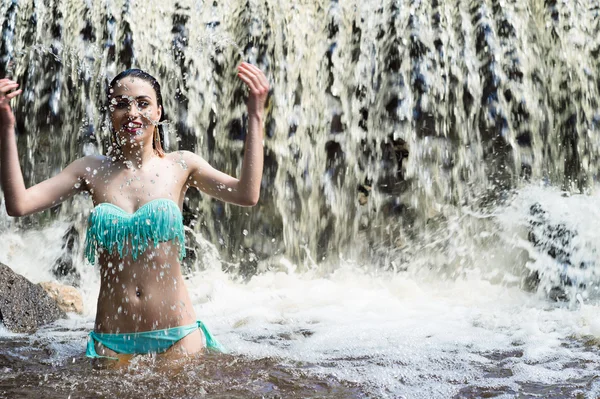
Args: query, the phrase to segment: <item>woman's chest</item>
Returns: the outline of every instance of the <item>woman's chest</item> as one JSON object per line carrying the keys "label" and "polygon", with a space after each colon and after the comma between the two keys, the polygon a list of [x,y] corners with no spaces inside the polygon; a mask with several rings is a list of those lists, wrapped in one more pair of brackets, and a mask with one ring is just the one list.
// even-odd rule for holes
{"label": "woman's chest", "polygon": [[106,203],[114,204],[129,212],[133,212],[149,201],[160,198],[169,199],[179,204],[185,191],[186,172],[168,165],[163,165],[146,169],[121,169],[109,170],[96,176],[90,183],[90,190],[95,204]]}

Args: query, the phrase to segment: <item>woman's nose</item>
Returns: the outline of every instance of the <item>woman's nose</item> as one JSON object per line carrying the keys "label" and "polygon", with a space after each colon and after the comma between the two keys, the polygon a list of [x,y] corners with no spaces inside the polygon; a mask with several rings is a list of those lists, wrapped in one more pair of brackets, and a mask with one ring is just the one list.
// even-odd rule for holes
{"label": "woman's nose", "polygon": [[128,105],[126,115],[131,118],[133,118],[139,115],[139,111],[135,102],[130,102],[129,107]]}

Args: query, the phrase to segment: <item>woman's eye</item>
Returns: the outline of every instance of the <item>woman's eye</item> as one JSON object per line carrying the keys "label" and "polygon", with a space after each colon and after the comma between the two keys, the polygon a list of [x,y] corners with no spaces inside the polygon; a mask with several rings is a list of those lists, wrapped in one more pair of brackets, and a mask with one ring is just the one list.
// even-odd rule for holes
{"label": "woman's eye", "polygon": [[138,108],[145,108],[149,106],[149,103],[144,101],[140,101],[139,103],[138,101]]}
{"label": "woman's eye", "polygon": [[124,109],[128,107],[129,105],[129,103],[125,101],[118,101],[115,106],[118,109]]}

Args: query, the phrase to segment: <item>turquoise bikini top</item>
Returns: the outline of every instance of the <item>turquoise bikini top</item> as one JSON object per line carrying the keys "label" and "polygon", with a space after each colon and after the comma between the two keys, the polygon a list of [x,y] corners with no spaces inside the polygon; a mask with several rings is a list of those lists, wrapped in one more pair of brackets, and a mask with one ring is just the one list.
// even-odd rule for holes
{"label": "turquoise bikini top", "polygon": [[132,214],[127,212],[115,205],[108,203],[98,204],[90,214],[88,220],[88,228],[86,237],[85,256],[90,264],[95,264],[96,250],[101,247],[111,252],[116,248],[120,257],[127,255],[128,247],[134,260],[148,248],[152,240],[156,248],[160,242],[171,241],[180,245],[180,261],[185,255],[183,217],[177,204],[169,199],[155,199],[145,204]]}

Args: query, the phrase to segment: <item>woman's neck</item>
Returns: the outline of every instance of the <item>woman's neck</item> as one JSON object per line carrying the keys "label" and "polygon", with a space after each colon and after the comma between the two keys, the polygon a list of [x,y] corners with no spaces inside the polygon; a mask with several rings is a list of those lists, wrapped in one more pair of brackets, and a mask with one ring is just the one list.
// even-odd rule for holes
{"label": "woman's neck", "polygon": [[150,146],[135,147],[125,146],[121,146],[119,154],[117,157],[118,162],[124,164],[127,168],[135,170],[136,169],[141,169],[148,163],[156,156],[155,150]]}

